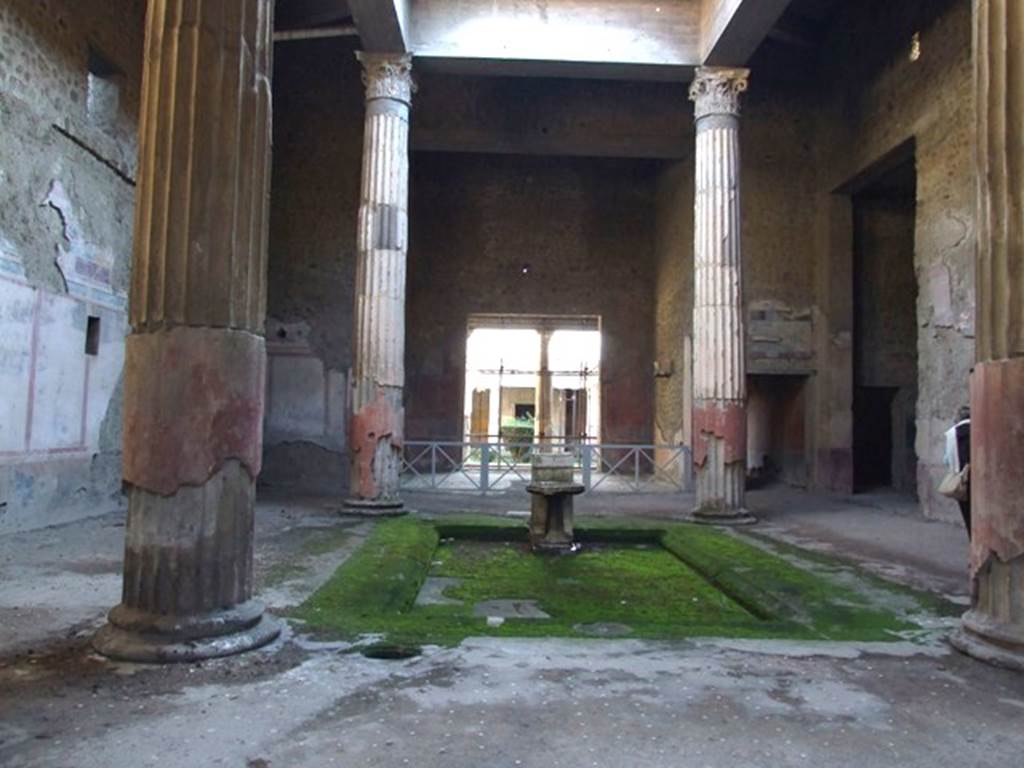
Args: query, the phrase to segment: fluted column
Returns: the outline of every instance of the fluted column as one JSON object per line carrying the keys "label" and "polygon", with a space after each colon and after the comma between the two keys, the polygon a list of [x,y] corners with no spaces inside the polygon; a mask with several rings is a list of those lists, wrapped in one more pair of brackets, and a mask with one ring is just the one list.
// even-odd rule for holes
{"label": "fluted column", "polygon": [[538,442],[542,447],[550,444],[553,440],[552,429],[552,377],[549,358],[552,330],[545,329],[540,331],[540,362],[537,381],[537,390],[535,400],[535,432]]}
{"label": "fluted column", "polygon": [[405,292],[408,216],[408,143],[410,103],[415,88],[411,76],[411,55],[359,53],[366,93],[361,202],[358,219],[354,358],[350,434],[351,470],[349,508],[374,513],[394,513],[402,508],[399,491],[404,421],[403,396],[404,376]]}
{"label": "fluted column", "polygon": [[747,69],[699,68],[690,90],[690,97],[695,103],[696,132],[695,177],[694,314],[693,318],[694,362],[693,449],[697,483],[696,518],[720,522],[746,522],[751,519],[744,509],[746,442],[746,409],[740,199],[739,100],[747,85]]}
{"label": "fluted column", "polygon": [[970,569],[972,604],[954,641],[958,647],[982,659],[1024,670],[1024,427],[1024,116],[1024,9],[1018,0],[975,0],[975,85],[977,128],[976,168],[978,185],[976,291],[977,362],[971,379],[971,482],[972,532]]}
{"label": "fluted column", "polygon": [[279,627],[252,598],[253,514],[255,482],[261,463],[265,357],[264,338],[270,135],[272,0],[224,0],[218,3],[196,3],[185,0],[150,0],[148,12],[140,132],[139,184],[136,201],[130,313],[124,376],[123,472],[129,500],[122,600],[94,641],[96,648],[109,656],[142,661],[178,661],[231,654],[264,644],[278,635]]}

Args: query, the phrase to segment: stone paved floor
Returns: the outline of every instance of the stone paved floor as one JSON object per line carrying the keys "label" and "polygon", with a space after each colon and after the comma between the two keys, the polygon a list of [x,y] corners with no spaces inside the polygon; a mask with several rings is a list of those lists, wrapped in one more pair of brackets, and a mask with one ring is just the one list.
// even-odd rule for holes
{"label": "stone paved floor", "polygon": [[[341,645],[313,643],[292,630],[269,648],[240,657],[193,665],[154,667],[111,663],[88,653],[87,636],[118,597],[122,516],[110,515],[79,523],[0,539],[0,767],[231,766],[246,768],[313,766],[772,766],[1016,766],[1024,752],[1024,675],[987,667],[935,643],[929,646],[702,641],[668,645],[640,641],[472,640],[455,649],[431,649],[414,660],[378,661],[345,652]],[[889,576],[964,599],[965,536],[957,526],[920,521],[900,499],[836,499],[775,490],[753,497],[765,532],[850,557]],[[333,517],[323,501],[263,501],[258,510],[257,576],[264,599],[277,608],[300,601],[358,545],[372,524]],[[592,501],[588,513],[671,514],[678,501],[630,499]],[[450,509],[453,500],[415,498],[418,508]],[[496,513],[515,506],[514,497],[486,503]],[[331,535],[332,550],[309,545]]]}

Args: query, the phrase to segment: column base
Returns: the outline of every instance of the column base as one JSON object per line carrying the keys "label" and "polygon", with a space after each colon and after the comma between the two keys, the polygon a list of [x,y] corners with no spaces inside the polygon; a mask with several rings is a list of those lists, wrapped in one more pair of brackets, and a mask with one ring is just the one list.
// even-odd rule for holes
{"label": "column base", "polygon": [[704,525],[727,526],[747,526],[757,524],[758,518],[743,508],[730,510],[700,507],[683,516],[684,521]]}
{"label": "column base", "polygon": [[958,650],[974,658],[993,665],[1024,672],[1024,628],[997,623],[976,611],[970,611],[964,615],[960,628],[950,638],[950,643]]}
{"label": "column base", "polygon": [[383,501],[351,498],[345,500],[340,510],[340,514],[368,517],[395,517],[408,514],[410,510],[406,508],[403,501],[399,500]]}
{"label": "column base", "polygon": [[115,660],[150,663],[188,662],[234,655],[261,647],[275,640],[282,630],[281,621],[264,613],[262,603],[250,601],[234,608],[194,617],[151,616],[119,605],[110,612],[108,624],[101,628],[92,640],[93,649]]}

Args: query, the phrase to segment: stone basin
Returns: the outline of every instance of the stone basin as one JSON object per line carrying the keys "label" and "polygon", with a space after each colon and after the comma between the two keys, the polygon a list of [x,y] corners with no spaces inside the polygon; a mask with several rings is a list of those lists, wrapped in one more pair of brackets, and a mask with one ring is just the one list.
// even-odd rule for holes
{"label": "stone basin", "polygon": [[526,490],[531,494],[530,539],[534,551],[548,551],[557,552],[572,551],[575,547],[573,528],[573,497],[583,492],[584,485],[574,482],[575,457],[568,453],[537,453],[531,459],[531,481]]}

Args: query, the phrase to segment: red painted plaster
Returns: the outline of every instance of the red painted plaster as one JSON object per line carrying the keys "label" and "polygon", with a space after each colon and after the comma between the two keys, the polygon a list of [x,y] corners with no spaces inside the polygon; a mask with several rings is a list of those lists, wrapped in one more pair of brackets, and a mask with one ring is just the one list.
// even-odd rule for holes
{"label": "red painted plaster", "polygon": [[974,576],[992,554],[1006,563],[1024,554],[1024,358],[978,363],[971,379],[971,465],[972,523],[971,571]]}
{"label": "red painted plaster", "polygon": [[168,331],[130,335],[126,342],[124,413],[124,481],[161,495],[171,495],[184,485],[201,486],[231,458],[240,461],[254,480],[261,468],[265,375],[264,339],[251,333],[224,329],[179,327]]}
{"label": "red painted plaster", "polygon": [[352,475],[350,479],[351,490],[358,499],[371,500],[378,498],[381,494],[381,490],[378,486],[374,465],[378,444],[384,440],[388,441],[393,449],[401,450],[404,442],[403,426],[404,418],[403,409],[392,402],[383,390],[378,390],[376,398],[357,412],[353,413],[350,423],[349,445],[352,458]]}
{"label": "red painted plaster", "polygon": [[699,467],[705,464],[708,451],[708,440],[713,437],[725,441],[725,460],[727,464],[746,460],[746,411],[744,403],[733,401],[724,402],[716,401],[696,401],[693,408],[694,464]]}

